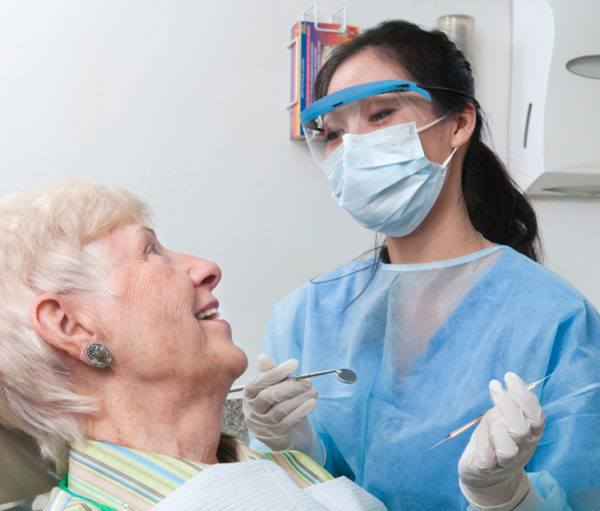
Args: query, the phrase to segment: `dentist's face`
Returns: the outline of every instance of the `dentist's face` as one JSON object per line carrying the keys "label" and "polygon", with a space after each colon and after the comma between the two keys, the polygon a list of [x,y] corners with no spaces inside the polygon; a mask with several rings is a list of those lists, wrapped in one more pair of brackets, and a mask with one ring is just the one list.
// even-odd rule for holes
{"label": "dentist's face", "polygon": [[[424,95],[411,91],[400,93],[388,93],[369,97],[334,110],[324,116],[323,125],[327,142],[326,155],[330,154],[341,142],[341,136],[345,133],[361,134],[408,122],[415,122],[417,127],[422,127],[436,120],[440,116],[435,111],[431,102]],[[416,81],[414,77],[399,66],[372,49],[365,49],[347,60],[337,68],[331,79],[327,94],[360,84],[391,79],[410,81]],[[441,164],[449,155],[452,149],[451,144],[452,122],[448,117],[437,124],[419,133],[425,154],[429,160]]]}

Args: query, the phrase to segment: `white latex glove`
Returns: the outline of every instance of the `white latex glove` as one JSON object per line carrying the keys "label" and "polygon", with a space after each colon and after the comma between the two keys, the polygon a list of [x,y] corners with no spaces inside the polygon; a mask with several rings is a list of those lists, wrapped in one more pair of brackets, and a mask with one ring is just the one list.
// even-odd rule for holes
{"label": "white latex glove", "polygon": [[545,417],[536,396],[528,390],[521,378],[514,373],[505,374],[506,392],[498,380],[492,380],[488,386],[495,406],[485,414],[482,420],[473,433],[470,440],[461,457],[458,466],[460,487],[464,495],[474,508],[512,509],[524,499],[532,488],[524,468],[532,456],[540,440],[545,422]]}
{"label": "white latex glove", "polygon": [[298,360],[291,359],[277,366],[267,354],[261,354],[258,358],[259,373],[247,382],[244,389],[242,404],[246,425],[256,438],[272,449],[278,451],[289,449],[302,451],[320,462],[322,455],[321,444],[307,418],[316,405],[317,390],[312,388],[311,380],[284,380],[299,367]]}

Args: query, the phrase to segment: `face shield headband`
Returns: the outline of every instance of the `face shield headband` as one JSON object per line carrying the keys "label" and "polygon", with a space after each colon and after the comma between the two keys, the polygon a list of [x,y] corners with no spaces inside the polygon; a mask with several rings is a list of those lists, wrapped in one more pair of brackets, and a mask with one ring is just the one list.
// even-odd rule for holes
{"label": "face shield headband", "polygon": [[446,92],[452,92],[460,95],[470,100],[478,108],[479,104],[471,95],[463,91],[456,89],[437,86],[427,86],[419,85],[414,82],[399,80],[390,79],[379,81],[366,83],[346,88],[325,96],[312,104],[301,112],[300,117],[300,121],[303,128],[320,131],[320,128],[316,121],[320,117],[328,112],[353,102],[378,94],[389,92],[396,92],[400,93],[412,91],[421,95],[431,102],[431,97],[428,90]]}

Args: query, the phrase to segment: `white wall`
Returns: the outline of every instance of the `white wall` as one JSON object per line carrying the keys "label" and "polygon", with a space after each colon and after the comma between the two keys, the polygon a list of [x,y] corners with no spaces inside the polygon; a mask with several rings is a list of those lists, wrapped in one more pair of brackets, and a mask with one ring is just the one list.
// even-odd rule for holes
{"label": "white wall", "polygon": [[[241,381],[255,372],[255,361],[271,305],[305,280],[350,259],[371,247],[375,238],[332,204],[327,180],[313,164],[304,144],[288,141],[288,115],[283,106],[288,102],[290,58],[286,45],[291,29],[310,0],[285,0],[201,2],[194,0],[20,0],[0,0],[0,195],[67,175],[91,177],[105,183],[122,185],[148,201],[155,211],[157,233],[166,246],[218,261],[224,277],[216,292],[223,316],[232,324],[234,340],[248,352],[251,366]],[[388,18],[404,18],[432,27],[439,15],[460,12],[476,17],[475,58],[479,100],[487,111],[497,151],[506,155],[510,58],[510,0],[370,0],[346,0],[348,22],[366,28]],[[592,294],[590,232],[580,233],[597,211],[597,204],[555,204],[547,201],[539,205],[552,268],[569,276]],[[342,4],[323,0],[318,9],[327,15]],[[579,246],[577,265],[572,265],[571,248]],[[561,243],[563,232],[569,235],[569,245]]]}
{"label": "white wall", "polygon": [[545,252],[545,265],[566,279],[587,297],[597,309],[600,309],[600,268],[598,264],[598,254],[600,254],[600,230],[597,223],[600,218],[600,200],[591,198],[544,198],[540,197],[533,200],[541,230],[541,234]]}

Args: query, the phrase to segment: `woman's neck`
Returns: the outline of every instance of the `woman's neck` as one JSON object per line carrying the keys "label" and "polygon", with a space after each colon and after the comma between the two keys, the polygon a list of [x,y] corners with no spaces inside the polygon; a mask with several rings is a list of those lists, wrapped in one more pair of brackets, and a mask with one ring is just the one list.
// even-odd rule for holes
{"label": "woman's neck", "polygon": [[111,394],[111,388],[104,388],[102,399],[103,408],[97,416],[86,418],[83,425],[86,436],[91,439],[108,442],[134,449],[149,452],[154,452],[188,460],[210,464],[217,463],[217,450],[220,440],[221,416],[226,394],[205,396],[201,395],[185,396],[185,392],[176,394],[166,386],[164,391],[153,386],[146,389],[138,385],[130,385],[121,381]]}
{"label": "woman's neck", "polygon": [[483,236],[473,227],[462,201],[456,204],[450,204],[438,203],[417,229],[409,235],[402,237],[396,237],[386,236],[386,240],[391,264],[414,264],[454,259],[477,251],[482,248],[482,240],[485,247],[491,246],[490,242],[483,240]]}

